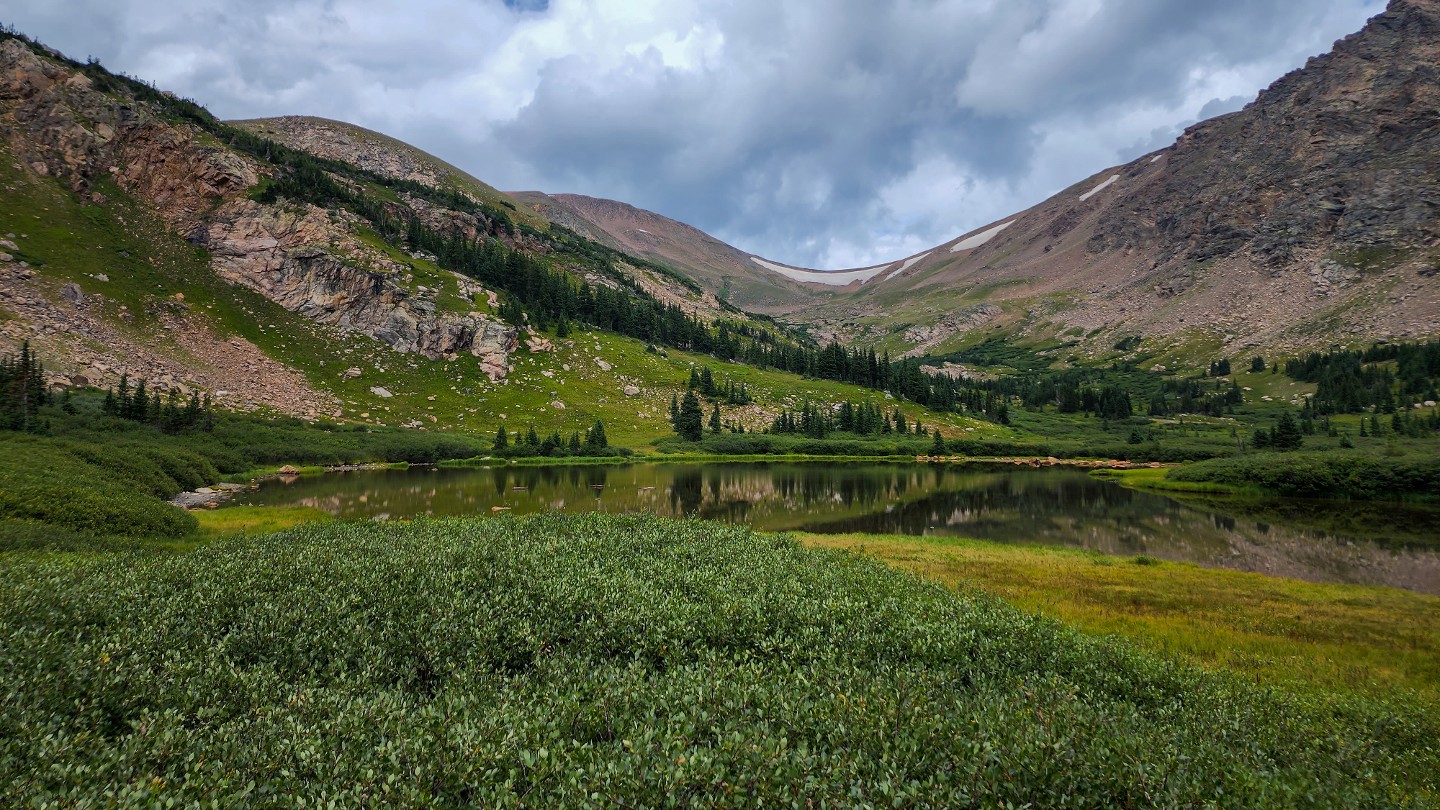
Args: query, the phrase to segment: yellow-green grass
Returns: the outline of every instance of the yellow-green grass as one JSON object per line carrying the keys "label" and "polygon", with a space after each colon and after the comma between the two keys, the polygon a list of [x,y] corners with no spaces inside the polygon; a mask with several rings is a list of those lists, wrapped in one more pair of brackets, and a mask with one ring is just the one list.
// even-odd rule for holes
{"label": "yellow-green grass", "polygon": [[302,506],[231,506],[222,509],[200,510],[193,512],[199,523],[199,535],[206,540],[241,535],[262,535],[284,530],[303,523],[329,522],[334,519],[332,515],[317,508]]}
{"label": "yellow-green grass", "polygon": [[1134,469],[1101,469],[1092,471],[1091,475],[1109,480],[1130,488],[1167,492],[1222,494],[1228,494],[1238,492],[1237,488],[1218,483],[1177,481],[1167,478],[1170,468],[1136,468]]}
{"label": "yellow-green grass", "polygon": [[1150,649],[1275,685],[1306,685],[1339,692],[1352,691],[1380,698],[1400,697],[1440,706],[1440,598],[1384,587],[1313,583],[1145,558],[1126,559],[1064,549],[1017,547],[966,539],[865,535],[805,535],[799,537],[808,546],[856,551],[953,587],[976,588],[998,595],[1024,609],[1053,617],[1091,633],[1125,636]]}

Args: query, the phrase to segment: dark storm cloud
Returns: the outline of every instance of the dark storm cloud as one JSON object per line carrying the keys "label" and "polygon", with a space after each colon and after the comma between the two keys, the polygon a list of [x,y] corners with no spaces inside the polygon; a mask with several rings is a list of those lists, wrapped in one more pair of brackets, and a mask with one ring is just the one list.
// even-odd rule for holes
{"label": "dark storm cloud", "polygon": [[863,265],[910,254],[1013,212],[1101,169],[1166,144],[1189,122],[1240,107],[1260,88],[1355,29],[1382,6],[1375,0],[1211,0],[984,0],[799,3],[681,0],[417,0],[401,5],[378,0],[304,0],[300,2],[205,0],[175,6],[155,0],[23,0],[5,21],[80,58],[88,55],[202,101],[227,118],[304,113],[347,119],[417,144],[502,187],[575,192],[617,198],[684,220],[774,260],[813,266]]}

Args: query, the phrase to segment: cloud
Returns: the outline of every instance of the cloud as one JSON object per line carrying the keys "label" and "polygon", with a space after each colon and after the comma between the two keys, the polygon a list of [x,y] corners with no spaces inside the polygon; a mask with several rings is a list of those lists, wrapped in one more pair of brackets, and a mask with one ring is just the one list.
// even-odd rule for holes
{"label": "cloud", "polygon": [[79,58],[95,55],[108,65],[197,99],[225,118],[310,113],[348,120],[412,142],[503,188],[574,192],[620,199],[696,225],[741,247],[789,265],[831,267],[863,266],[916,253],[1033,204],[1055,191],[1173,140],[1186,123],[1243,105],[1261,88],[1382,10],[1378,0],[1212,0],[921,0],[778,3],[768,0],[415,0],[402,4],[373,0],[197,0],[177,6],[157,0],[19,0],[8,5],[6,22]]}

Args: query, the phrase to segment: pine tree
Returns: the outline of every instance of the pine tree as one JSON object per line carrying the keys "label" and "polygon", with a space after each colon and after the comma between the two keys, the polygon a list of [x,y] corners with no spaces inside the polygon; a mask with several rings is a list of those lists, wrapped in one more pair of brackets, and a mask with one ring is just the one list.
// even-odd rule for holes
{"label": "pine tree", "polygon": [[680,405],[676,428],[676,432],[683,438],[690,441],[698,441],[703,437],[704,419],[700,403],[694,391],[690,389],[685,395]]}
{"label": "pine tree", "polygon": [[672,399],[669,408],[669,420],[672,424],[672,428],[679,432],[679,419],[680,409],[678,396],[672,393]]}
{"label": "pine tree", "polygon": [[0,427],[25,431],[45,432],[46,426],[36,420],[38,409],[47,402],[49,396],[45,387],[43,365],[31,350],[28,340],[22,344],[21,353],[0,359]]}
{"label": "pine tree", "polygon": [[939,429],[935,428],[933,432],[933,440],[931,450],[931,455],[936,456],[942,456],[946,454],[946,446]]}
{"label": "pine tree", "polygon": [[136,386],[128,409],[127,418],[137,421],[146,421],[150,408],[150,401],[146,386],[146,381],[142,379]]}
{"label": "pine tree", "polygon": [[1299,449],[1303,444],[1303,435],[1295,419],[1291,413],[1286,411],[1281,416],[1270,435],[1270,444],[1277,450],[1292,450]]}
{"label": "pine tree", "polygon": [[602,421],[597,420],[591,428],[587,431],[585,439],[585,445],[586,449],[595,450],[602,450],[609,446],[604,426]]}
{"label": "pine tree", "polygon": [[498,454],[505,452],[509,446],[509,440],[508,433],[503,424],[497,430],[493,443],[493,451]]}
{"label": "pine tree", "polygon": [[722,424],[720,411],[718,402],[716,402],[710,415],[709,422],[709,428],[712,433],[719,434],[722,430]]}

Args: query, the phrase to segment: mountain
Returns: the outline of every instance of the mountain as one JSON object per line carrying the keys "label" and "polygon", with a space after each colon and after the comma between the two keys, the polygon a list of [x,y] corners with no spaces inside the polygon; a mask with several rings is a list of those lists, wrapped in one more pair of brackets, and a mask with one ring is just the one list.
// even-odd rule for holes
{"label": "mountain", "polygon": [[[519,208],[609,247],[682,273],[716,298],[802,326],[819,339],[837,338],[909,355],[943,355],[991,336],[1098,360],[1113,354],[1115,345],[1144,342],[1144,352],[1185,362],[1260,347],[1279,352],[1380,338],[1416,338],[1440,333],[1440,157],[1440,81],[1440,0],[1394,0],[1364,28],[1266,89],[1246,109],[1193,125],[1170,147],[1095,173],[1037,205],[919,253],[881,265],[828,272],[782,265],[737,249],[692,227],[624,203],[578,195],[519,192],[507,196]],[[261,124],[280,140],[390,172],[418,150],[376,135],[365,149],[343,148],[343,139],[300,133],[305,119],[269,119]],[[375,143],[395,154],[375,160]]]}
{"label": "mountain", "polygon": [[512,197],[543,216],[623,252],[644,258],[682,271],[720,297],[745,310],[770,314],[791,312],[824,299],[824,294],[766,269],[754,262],[751,256],[691,226],[621,202],[573,194],[546,194],[538,192],[511,193]]}
{"label": "mountain", "polygon": [[[750,430],[769,425],[782,409],[814,401],[885,402],[885,392],[800,375],[815,353],[802,338],[718,299],[677,269],[622,251],[551,222],[479,181],[405,144],[338,122],[297,118],[227,124],[197,105],[90,62],[81,63],[4,28],[0,44],[0,357],[30,342],[55,386],[116,386],[125,376],[158,392],[208,392],[221,407],[370,425],[494,432],[499,424],[571,434],[604,419],[611,441],[630,447],[672,434],[668,408],[699,366],[714,366],[719,390],[746,392],[726,404],[725,420]],[[939,414],[915,405],[908,414],[952,435],[1007,436],[1014,431],[955,411]]]}
{"label": "mountain", "polygon": [[1193,125],[1170,147],[1099,172],[1035,206],[903,262],[881,266],[870,280],[820,306],[794,310],[794,317],[843,336],[914,352],[941,352],[1000,329],[1018,337],[1077,344],[1077,351],[1103,352],[1128,335],[1145,337],[1161,348],[1188,346],[1227,352],[1252,345],[1291,349],[1338,341],[1433,335],[1440,331],[1440,1],[1394,0],[1362,30],[1273,84],[1243,110]]}
{"label": "mountain", "polygon": [[453,188],[479,201],[502,207],[514,213],[519,220],[534,225],[543,225],[544,220],[528,216],[511,198],[468,173],[435,156],[389,136],[349,123],[311,116],[283,116],[270,118],[229,121],[231,125],[319,157],[346,162],[380,175],[416,182],[439,189]]}

